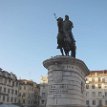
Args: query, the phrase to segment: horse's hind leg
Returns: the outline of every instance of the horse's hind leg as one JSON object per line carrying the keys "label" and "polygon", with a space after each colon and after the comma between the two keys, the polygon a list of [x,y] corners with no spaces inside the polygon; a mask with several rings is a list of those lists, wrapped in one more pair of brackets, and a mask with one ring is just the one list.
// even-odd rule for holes
{"label": "horse's hind leg", "polygon": [[77,50],[73,49],[71,55],[71,56],[75,58],[76,56],[75,57],[76,53],[76,51]]}
{"label": "horse's hind leg", "polygon": [[69,56],[69,50],[67,53],[67,56]]}
{"label": "horse's hind leg", "polygon": [[65,50],[65,55],[68,56],[68,54]]}
{"label": "horse's hind leg", "polygon": [[69,56],[69,51],[68,50],[64,50],[66,56]]}
{"label": "horse's hind leg", "polygon": [[60,49],[62,56],[64,56],[63,49],[62,48]]}
{"label": "horse's hind leg", "polygon": [[67,56],[69,56],[69,52],[67,50],[66,55]]}

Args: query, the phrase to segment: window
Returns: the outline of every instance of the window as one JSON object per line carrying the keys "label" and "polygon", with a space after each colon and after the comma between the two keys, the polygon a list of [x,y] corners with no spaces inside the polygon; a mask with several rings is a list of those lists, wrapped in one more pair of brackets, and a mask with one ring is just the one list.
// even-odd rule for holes
{"label": "window", "polygon": [[10,93],[10,89],[8,89],[8,93]]}
{"label": "window", "polygon": [[0,87],[0,93],[2,91],[2,87]]}
{"label": "window", "polygon": [[41,86],[44,88],[45,88],[45,85]]}
{"label": "window", "polygon": [[86,96],[89,96],[89,92],[86,92]]}
{"label": "window", "polygon": [[20,98],[18,102],[20,104],[21,103]]}
{"label": "window", "polygon": [[17,90],[15,90],[15,94],[17,95]]}
{"label": "window", "polygon": [[22,97],[25,97],[26,95],[24,92]]}
{"label": "window", "polygon": [[107,105],[107,100],[105,100],[105,105]]}
{"label": "window", "polygon": [[89,100],[86,100],[86,104],[89,105]]}
{"label": "window", "polygon": [[7,79],[6,80],[5,78],[4,83],[7,84]]}
{"label": "window", "polygon": [[26,86],[24,86],[24,90],[26,90]]}
{"label": "window", "polygon": [[14,80],[12,83],[12,86],[16,86],[14,84]]}
{"label": "window", "polygon": [[11,102],[13,102],[13,97],[11,97]]}
{"label": "window", "polygon": [[98,82],[101,82],[101,78],[99,76],[98,78]]}
{"label": "window", "polygon": [[12,88],[11,93],[14,94],[14,90]]}
{"label": "window", "polygon": [[65,88],[65,85],[63,84],[59,87],[61,88]]}
{"label": "window", "polygon": [[42,97],[45,97],[45,93],[42,93]]}
{"label": "window", "polygon": [[3,95],[3,101],[5,101],[5,95]]}
{"label": "window", "polygon": [[102,78],[102,82],[105,82],[105,78]]}
{"label": "window", "polygon": [[25,99],[23,99],[23,103],[25,104]]}
{"label": "window", "polygon": [[16,82],[16,86],[18,86],[18,82]]}
{"label": "window", "polygon": [[87,83],[86,85],[86,89],[89,89],[89,85]]}
{"label": "window", "polygon": [[105,92],[105,96],[107,96],[107,92]]}
{"label": "window", "polygon": [[107,85],[103,86],[107,89]]}
{"label": "window", "polygon": [[98,96],[101,97],[102,96],[102,92],[98,92]]}
{"label": "window", "polygon": [[99,100],[99,105],[102,105],[102,100]]}
{"label": "window", "polygon": [[95,82],[95,80],[96,79],[92,78],[92,82]]}
{"label": "window", "polygon": [[96,101],[94,99],[92,102],[92,105],[96,105]]}
{"label": "window", "polygon": [[95,89],[95,85],[93,83],[92,88],[93,89]]}
{"label": "window", "polygon": [[45,102],[44,100],[41,101],[43,105]]}
{"label": "window", "polygon": [[6,92],[6,88],[4,88],[4,92]]}
{"label": "window", "polygon": [[9,97],[7,97],[7,102],[9,102]]}
{"label": "window", "polygon": [[20,85],[19,87],[20,91],[22,89]]}
{"label": "window", "polygon": [[98,84],[98,88],[101,89],[101,84]]}
{"label": "window", "polygon": [[0,83],[2,83],[2,78],[0,76]]}
{"label": "window", "polygon": [[15,104],[17,100],[15,99],[17,98],[14,98],[14,102]]}
{"label": "window", "polygon": [[9,80],[9,84],[11,82],[10,78]]}
{"label": "window", "polygon": [[92,92],[92,96],[95,97],[96,95],[96,93],[94,92]]}

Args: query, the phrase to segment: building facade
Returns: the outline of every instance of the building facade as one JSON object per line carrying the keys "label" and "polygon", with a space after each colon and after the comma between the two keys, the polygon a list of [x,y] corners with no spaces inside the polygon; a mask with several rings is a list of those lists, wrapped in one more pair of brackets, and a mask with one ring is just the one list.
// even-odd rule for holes
{"label": "building facade", "polygon": [[107,70],[104,70],[100,71],[91,71],[90,73],[86,78],[86,103],[87,107],[107,107]]}
{"label": "building facade", "polygon": [[40,88],[40,103],[39,101],[40,107],[46,107],[47,100],[48,86],[48,80],[47,76],[43,76],[41,77]]}
{"label": "building facade", "polygon": [[0,104],[13,104],[20,105],[24,107],[38,107],[39,105],[39,92],[40,94],[38,84],[30,80],[18,80],[15,74],[11,73],[8,72],[3,70],[0,67]]}
{"label": "building facade", "polygon": [[30,80],[18,80],[19,84],[19,98],[18,96],[19,100],[19,104],[22,106],[27,107],[38,107],[39,105],[39,89],[36,83]]}
{"label": "building facade", "polygon": [[7,73],[9,72],[2,70],[0,67],[0,103],[11,104],[18,104],[18,98],[17,100],[18,96],[18,84],[17,77],[12,73]]}

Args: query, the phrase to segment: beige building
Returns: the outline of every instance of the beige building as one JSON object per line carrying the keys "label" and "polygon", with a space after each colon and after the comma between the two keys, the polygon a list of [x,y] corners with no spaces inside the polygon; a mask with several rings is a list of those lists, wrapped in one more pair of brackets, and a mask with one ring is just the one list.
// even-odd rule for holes
{"label": "beige building", "polygon": [[38,107],[39,103],[39,89],[36,83],[30,80],[19,80],[19,104],[25,107]]}
{"label": "beige building", "polygon": [[43,76],[41,77],[40,88],[40,103],[39,101],[40,107],[46,107],[47,99],[48,85],[48,80],[47,76]]}
{"label": "beige building", "polygon": [[7,73],[9,72],[2,70],[0,67],[0,103],[10,104],[14,103],[12,104],[17,104],[18,102],[18,98],[17,100],[18,96],[18,86],[17,77],[12,73]]}
{"label": "beige building", "polygon": [[107,107],[107,70],[103,70],[99,71],[91,71],[90,73],[86,78],[86,103],[88,107],[102,107],[106,106]]}

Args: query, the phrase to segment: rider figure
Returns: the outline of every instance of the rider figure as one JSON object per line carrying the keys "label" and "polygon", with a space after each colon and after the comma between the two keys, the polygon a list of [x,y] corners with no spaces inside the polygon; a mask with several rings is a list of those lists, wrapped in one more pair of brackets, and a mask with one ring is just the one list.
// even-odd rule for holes
{"label": "rider figure", "polygon": [[69,16],[67,15],[65,15],[65,20],[63,22],[63,30],[65,34],[66,38],[69,43],[74,42],[75,42],[75,40],[72,33],[73,23],[69,20]]}
{"label": "rider figure", "polygon": [[71,47],[72,53],[72,57],[75,57],[76,52],[75,54],[76,47],[75,44],[75,40],[72,33],[73,23],[69,20],[69,16],[67,15],[65,15],[65,20],[63,22],[63,30],[66,37],[64,38],[66,38],[66,42],[70,43],[69,44],[70,49]]}

